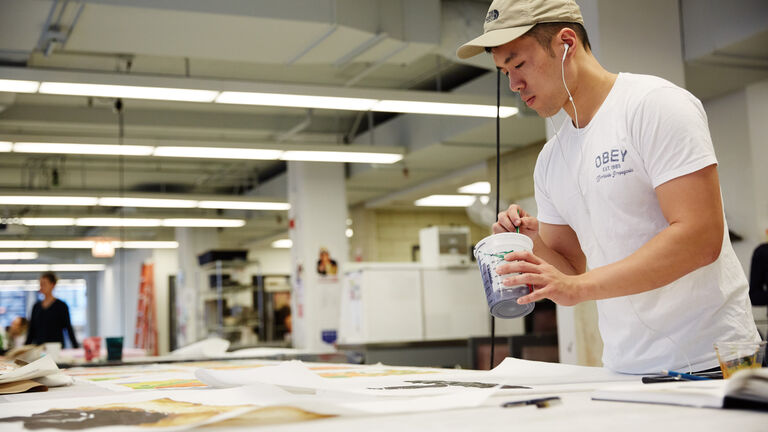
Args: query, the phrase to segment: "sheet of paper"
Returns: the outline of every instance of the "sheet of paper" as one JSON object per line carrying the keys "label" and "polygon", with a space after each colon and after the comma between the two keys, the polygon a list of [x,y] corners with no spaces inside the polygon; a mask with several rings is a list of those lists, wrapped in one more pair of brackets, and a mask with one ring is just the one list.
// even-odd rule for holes
{"label": "sheet of paper", "polygon": [[54,361],[51,357],[46,355],[28,364],[6,372],[0,375],[0,384],[5,383],[36,378],[41,377],[59,372],[59,369]]}
{"label": "sheet of paper", "polygon": [[553,363],[525,360],[508,357],[498,366],[489,372],[489,376],[503,378],[506,384],[527,385],[541,385],[587,383],[610,382],[640,382],[641,376],[621,374],[599,367],[589,367],[557,363]]}

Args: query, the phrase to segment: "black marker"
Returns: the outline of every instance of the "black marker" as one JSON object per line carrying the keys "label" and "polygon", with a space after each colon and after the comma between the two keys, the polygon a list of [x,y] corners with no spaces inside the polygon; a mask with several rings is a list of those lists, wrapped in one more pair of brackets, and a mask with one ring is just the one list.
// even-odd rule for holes
{"label": "black marker", "polygon": [[561,399],[555,395],[551,397],[539,398],[535,399],[516,401],[512,401],[501,404],[501,407],[505,408],[531,405],[535,405],[539,408],[544,408],[552,406],[561,403]]}

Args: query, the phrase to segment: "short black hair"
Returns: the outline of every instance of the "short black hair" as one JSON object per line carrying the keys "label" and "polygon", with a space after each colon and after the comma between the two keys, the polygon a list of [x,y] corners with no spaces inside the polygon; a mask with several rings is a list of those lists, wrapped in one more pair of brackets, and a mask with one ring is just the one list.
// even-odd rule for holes
{"label": "short black hair", "polygon": [[47,271],[43,273],[42,272],[41,278],[44,278],[54,285],[57,283],[58,279],[55,273],[51,271]]}
{"label": "short black hair", "polygon": [[[591,47],[586,30],[582,24],[570,22],[548,22],[546,23],[538,23],[524,34],[520,37],[530,37],[536,40],[550,55],[554,56],[555,54],[551,46],[551,39],[562,29],[568,27],[573,29],[581,40],[586,50],[591,51]],[[486,47],[485,50],[487,53],[491,53],[492,47]]]}

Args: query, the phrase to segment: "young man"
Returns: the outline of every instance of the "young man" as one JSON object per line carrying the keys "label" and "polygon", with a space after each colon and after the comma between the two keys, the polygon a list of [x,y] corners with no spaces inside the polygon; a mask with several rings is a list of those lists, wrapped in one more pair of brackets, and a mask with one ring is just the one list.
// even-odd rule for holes
{"label": "young man", "polygon": [[493,232],[514,231],[515,227],[534,240],[534,253],[510,253],[498,273],[522,273],[505,280],[509,285],[532,284],[535,291],[519,300],[520,304],[548,298],[562,305],[573,305],[588,300],[597,300],[601,335],[604,342],[603,362],[606,367],[623,373],[654,373],[662,369],[700,371],[718,366],[712,343],[719,340],[759,340],[750,307],[746,278],[730,244],[724,219],[714,152],[702,104],[688,92],[658,77],[605,71],[592,54],[579,8],[573,0],[494,0],[487,15],[483,35],[460,47],[457,53],[463,59],[489,50],[498,69],[508,77],[510,88],[542,117],[550,117],[563,109],[571,117],[541,151],[534,172],[538,220],[516,205],[499,214]]}
{"label": "young man", "polygon": [[57,282],[57,276],[52,272],[46,272],[41,275],[39,292],[45,297],[33,305],[29,326],[26,343],[39,345],[48,342],[60,342],[64,347],[64,340],[63,331],[67,331],[72,348],[79,348],[74,330],[71,324],[69,310],[67,304],[53,296],[53,290]]}

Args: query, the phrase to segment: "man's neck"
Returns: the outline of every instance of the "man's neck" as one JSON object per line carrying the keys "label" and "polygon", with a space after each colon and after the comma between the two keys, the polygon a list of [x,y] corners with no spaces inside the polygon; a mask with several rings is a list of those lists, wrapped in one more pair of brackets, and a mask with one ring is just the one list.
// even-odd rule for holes
{"label": "man's neck", "polygon": [[571,91],[574,103],[578,111],[578,125],[576,125],[576,116],[569,100],[564,107],[565,110],[571,118],[575,127],[582,128],[589,124],[609,94],[615,82],[618,75],[607,71],[599,64],[595,58],[590,55],[581,60],[578,70],[577,83]]}

